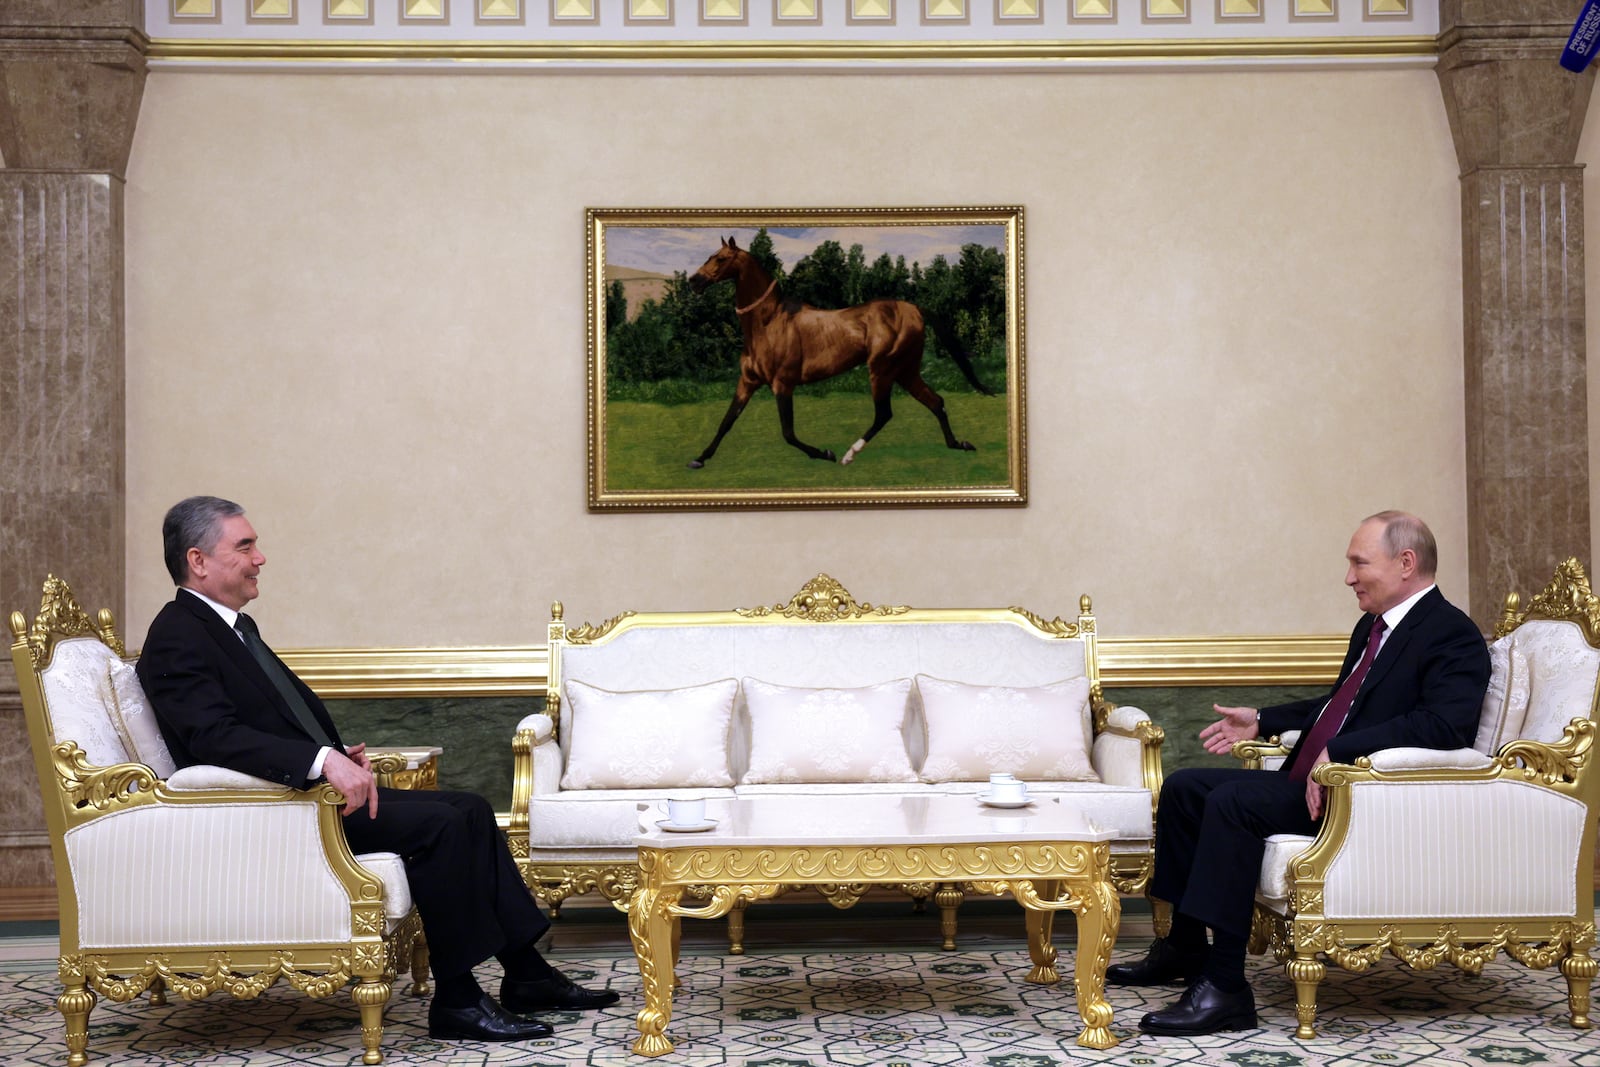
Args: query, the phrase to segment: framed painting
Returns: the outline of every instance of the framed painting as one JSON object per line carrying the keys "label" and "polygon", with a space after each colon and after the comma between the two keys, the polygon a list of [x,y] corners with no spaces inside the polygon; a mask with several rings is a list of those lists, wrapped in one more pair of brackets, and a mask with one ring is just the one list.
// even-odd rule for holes
{"label": "framed painting", "polygon": [[1026,501],[1022,209],[1018,206],[866,209],[591,209],[586,213],[588,362],[588,502],[591,510],[1025,505]]}

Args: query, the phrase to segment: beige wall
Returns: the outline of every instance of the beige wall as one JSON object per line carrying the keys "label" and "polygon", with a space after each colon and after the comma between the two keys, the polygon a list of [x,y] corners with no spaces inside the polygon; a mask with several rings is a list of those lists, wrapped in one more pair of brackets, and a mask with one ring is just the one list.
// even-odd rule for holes
{"label": "beige wall", "polygon": [[[248,506],[269,557],[258,614],[279,646],[541,643],[549,600],[563,598],[571,619],[596,619],[625,608],[722,607],[780,600],[821,569],[867,600],[928,606],[1013,603],[1070,615],[1080,592],[1092,592],[1107,634],[1343,632],[1355,616],[1340,557],[1355,519],[1389,505],[1419,510],[1440,534],[1445,592],[1466,599],[1458,174],[1437,84],[1431,70],[1290,72],[840,76],[151,74],[141,111],[127,193],[129,630],[134,644],[170,588],[159,564],[159,520],[169,502],[194,491],[230,495]],[[1030,504],[1026,509],[589,515],[584,503],[583,209],[587,206],[834,206],[977,203],[1026,206]]]}

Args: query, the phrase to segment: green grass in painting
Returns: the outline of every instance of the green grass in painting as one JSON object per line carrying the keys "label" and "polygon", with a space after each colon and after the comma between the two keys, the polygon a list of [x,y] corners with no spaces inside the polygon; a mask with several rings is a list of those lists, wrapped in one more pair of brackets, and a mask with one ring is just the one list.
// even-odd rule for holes
{"label": "green grass in painting", "polygon": [[[894,398],[894,417],[850,466],[810,459],[782,439],[774,397],[763,389],[751,401],[703,470],[688,470],[687,465],[709,443],[727,408],[728,399],[669,405],[611,401],[606,406],[606,486],[609,491],[777,490],[810,489],[828,491],[995,486],[1009,485],[1007,397],[957,394],[944,397],[954,435],[977,446],[975,453],[947,449],[933,413],[898,390]],[[795,396],[795,433],[804,442],[842,455],[872,423],[873,407],[868,395],[834,393],[823,396]]]}

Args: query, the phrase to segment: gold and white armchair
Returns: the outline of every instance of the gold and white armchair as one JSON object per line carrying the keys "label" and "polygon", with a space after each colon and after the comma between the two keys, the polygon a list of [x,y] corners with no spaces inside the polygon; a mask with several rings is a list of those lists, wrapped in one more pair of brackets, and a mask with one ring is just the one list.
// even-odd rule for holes
{"label": "gold and white armchair", "polygon": [[125,661],[109,610],[90,620],[65,583],[51,576],[44,584],[40,611],[31,625],[20,611],[11,614],[12,650],[50,837],[60,910],[59,1010],[64,1017],[70,1067],[86,1063],[88,1017],[99,995],[123,1003],[149,991],[152,1004],[164,1004],[167,988],[192,1001],[219,991],[248,1000],[280,980],[313,997],[329,996],[350,983],[360,1019],[365,1064],[381,1063],[382,1014],[396,973],[411,968],[414,994],[426,993],[427,957],[401,859],[392,853],[352,856],[340,823],[341,796],[330,785],[302,792],[217,767],[198,766],[175,770],[132,666]]}
{"label": "gold and white armchair", "polygon": [[[1454,751],[1399,749],[1379,751],[1350,765],[1326,764],[1313,773],[1326,788],[1326,817],[1316,838],[1285,835],[1269,838],[1257,895],[1251,951],[1272,950],[1296,986],[1297,1038],[1315,1038],[1316,994],[1327,960],[1350,971],[1366,971],[1386,950],[1416,969],[1428,970],[1445,960],[1474,975],[1500,951],[1531,968],[1558,965],[1567,982],[1570,1019],[1574,1028],[1590,1027],[1591,982],[1597,972],[1594,885],[1596,814],[1600,807],[1600,778],[1593,766],[1600,656],[1600,603],[1576,559],[1568,559],[1524,612],[1516,593],[1509,594],[1491,649],[1492,676],[1473,747]],[[1256,767],[1281,759],[1288,748],[1273,741],[1236,744],[1234,753]]]}

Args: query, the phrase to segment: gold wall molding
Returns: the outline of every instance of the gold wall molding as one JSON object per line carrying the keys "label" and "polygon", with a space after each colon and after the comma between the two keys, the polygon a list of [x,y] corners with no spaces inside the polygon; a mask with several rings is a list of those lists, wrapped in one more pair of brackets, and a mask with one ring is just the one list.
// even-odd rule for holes
{"label": "gold wall molding", "polygon": [[[548,683],[548,652],[544,646],[512,647],[352,649],[291,650],[280,653],[287,664],[319,694],[330,699],[449,696],[542,696]],[[1098,654],[1104,687],[1276,685],[1311,685],[1332,683],[1349,642],[1345,635],[1247,636],[1099,637]]]}
{"label": "gold wall molding", "polygon": [[473,68],[486,63],[535,66],[559,64],[686,67],[757,64],[815,66],[862,63],[919,65],[974,64],[1020,67],[1154,62],[1221,61],[1435,61],[1438,52],[1433,36],[1395,35],[1348,37],[1263,37],[1125,40],[819,41],[702,41],[627,43],[608,41],[461,41],[153,38],[147,54],[152,65],[299,65],[360,64],[363,72],[370,72],[374,63],[396,65],[458,62]]}

